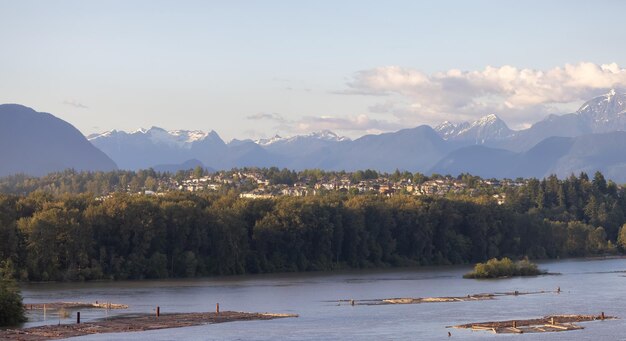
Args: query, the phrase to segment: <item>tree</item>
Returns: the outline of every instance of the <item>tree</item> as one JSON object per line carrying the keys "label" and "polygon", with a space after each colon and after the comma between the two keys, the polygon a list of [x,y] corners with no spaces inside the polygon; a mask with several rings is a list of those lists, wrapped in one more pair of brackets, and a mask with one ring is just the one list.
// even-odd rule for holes
{"label": "tree", "polygon": [[621,247],[621,249],[626,251],[626,224],[625,224],[620,228],[617,241],[619,247]]}
{"label": "tree", "polygon": [[4,261],[0,263],[0,327],[16,325],[20,323],[26,322],[22,297],[18,286],[12,277],[13,269],[11,261]]}
{"label": "tree", "polygon": [[607,191],[607,183],[604,177],[601,172],[597,171],[594,176],[594,178],[592,181],[593,188],[600,193],[605,194]]}
{"label": "tree", "polygon": [[204,175],[204,169],[200,166],[199,165],[195,167],[193,173],[194,178],[199,179]]}

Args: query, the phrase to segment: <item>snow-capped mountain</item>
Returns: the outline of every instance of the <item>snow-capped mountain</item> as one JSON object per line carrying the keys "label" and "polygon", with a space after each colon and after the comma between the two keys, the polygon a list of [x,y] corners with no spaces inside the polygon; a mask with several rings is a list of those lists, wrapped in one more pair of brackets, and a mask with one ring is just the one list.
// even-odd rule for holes
{"label": "snow-capped mountain", "polygon": [[582,105],[580,109],[575,114],[589,127],[592,132],[597,133],[620,130],[621,131],[626,130],[626,93],[618,92],[612,88],[607,94],[600,96],[594,98]]}
{"label": "snow-capped mountain", "polygon": [[165,164],[180,164],[192,159],[198,159],[205,163],[216,151],[222,152],[225,147],[224,141],[213,131],[207,133],[197,130],[174,130],[170,131],[157,127],[153,127],[149,129],[141,129],[131,132],[114,130],[88,136],[89,141],[119,163],[119,167],[125,169],[142,169]]}
{"label": "snow-capped mountain", "polygon": [[146,130],[142,128],[130,133],[114,130],[102,133],[89,135],[88,140],[95,144],[98,144],[98,140],[107,139],[121,140],[125,139],[148,140],[155,144],[159,144],[184,148],[190,148],[193,143],[204,139],[211,134],[217,134],[213,131],[207,133],[197,130],[179,130],[167,131],[161,128],[153,126],[152,128]]}
{"label": "snow-capped mountain", "polygon": [[445,121],[434,128],[434,129],[443,139],[447,140],[453,138],[459,134],[459,132],[465,129],[470,126],[469,122],[456,123],[456,124],[449,121]]}
{"label": "snow-capped mountain", "polygon": [[501,140],[511,137],[515,132],[507,127],[505,122],[501,120],[496,114],[489,114],[471,123],[465,122],[456,124],[446,121],[434,128],[436,132],[445,140],[467,142],[475,144],[484,144],[493,141]]}
{"label": "snow-capped mountain", "polygon": [[255,141],[254,142],[259,145],[264,146],[270,145],[277,142],[286,140],[277,134],[274,136],[269,138],[265,138],[259,139]]}
{"label": "snow-capped mountain", "polygon": [[[181,169],[197,163],[216,169],[250,166],[301,169],[353,170],[370,168],[385,171],[404,170],[425,172],[434,171],[448,173],[471,171],[477,174],[499,177],[507,175],[542,176],[551,170],[565,175],[569,171],[590,170],[594,168],[606,170],[615,179],[626,179],[622,174],[626,166],[622,158],[609,159],[611,155],[626,154],[626,145],[621,145],[624,134],[626,130],[626,94],[613,90],[586,102],[577,112],[563,115],[551,115],[524,130],[513,131],[495,114],[487,115],[473,122],[454,123],[445,122],[435,128],[424,126],[377,135],[367,135],[353,141],[327,130],[304,135],[286,137],[276,136],[255,141],[235,139],[226,144],[214,131],[209,132],[181,130],[169,131],[156,127],[130,132],[111,131],[90,136],[89,140],[113,159],[121,169],[138,169],[164,165],[172,169]],[[557,163],[547,164],[544,160],[563,159]]]}
{"label": "snow-capped mountain", "polygon": [[270,138],[262,139],[255,141],[258,145],[263,146],[267,146],[278,143],[289,143],[302,140],[317,140],[335,142],[349,141],[350,139],[348,137],[340,136],[333,132],[329,130],[323,130],[321,131],[312,133],[304,135],[297,135],[290,137],[284,138],[278,135],[276,135]]}
{"label": "snow-capped mountain", "polygon": [[491,145],[493,146],[519,152],[528,150],[543,140],[550,137],[575,137],[588,134],[611,132],[616,131],[626,131],[626,94],[612,89],[608,93],[594,98],[583,104],[576,112],[562,115],[550,115],[526,129],[518,131],[511,138],[499,141]]}

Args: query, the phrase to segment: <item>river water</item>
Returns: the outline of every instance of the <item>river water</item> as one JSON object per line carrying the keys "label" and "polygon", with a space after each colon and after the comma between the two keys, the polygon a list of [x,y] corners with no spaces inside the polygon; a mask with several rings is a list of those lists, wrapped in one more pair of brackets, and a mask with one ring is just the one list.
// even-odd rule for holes
{"label": "river water", "polygon": [[[490,280],[462,279],[462,275],[471,269],[467,266],[312,273],[241,276],[180,280],[27,284],[22,286],[22,292],[26,303],[65,301],[96,301],[128,304],[130,309],[117,311],[81,310],[81,321],[106,318],[107,314],[153,313],[157,304],[163,313],[213,311],[218,301],[222,310],[259,312],[294,313],[301,317],[262,321],[237,322],[133,333],[105,334],[79,337],[74,340],[373,340],[446,340],[450,331],[453,339],[475,340],[492,339],[555,340],[626,340],[626,259],[567,260],[539,263],[541,268],[560,275]],[[474,322],[532,318],[553,314],[597,314],[602,312],[622,319],[583,323],[584,330],[550,333],[516,335],[452,329],[445,326]],[[403,305],[355,306],[336,304],[339,299],[370,299],[400,297],[463,296],[468,294],[519,291],[555,291],[559,286],[562,293],[498,297],[494,300]],[[60,320],[56,314],[29,313],[30,322],[25,326],[74,322],[75,316]]]}

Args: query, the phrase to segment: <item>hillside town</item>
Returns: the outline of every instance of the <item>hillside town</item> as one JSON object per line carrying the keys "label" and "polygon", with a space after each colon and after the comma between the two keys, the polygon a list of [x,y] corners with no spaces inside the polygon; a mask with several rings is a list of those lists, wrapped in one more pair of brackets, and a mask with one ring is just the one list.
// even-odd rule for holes
{"label": "hillside town", "polygon": [[306,196],[326,194],[333,191],[354,194],[376,194],[391,196],[399,194],[421,196],[444,196],[456,194],[474,196],[481,194],[491,194],[501,205],[505,200],[504,190],[508,187],[521,187],[529,180],[525,179],[484,179],[468,175],[456,177],[433,174],[429,177],[418,173],[412,174],[408,172],[403,173],[397,172],[392,174],[378,173],[374,171],[340,172],[305,171],[298,173],[286,170],[259,169],[253,168],[207,173],[196,170],[160,180],[156,188],[144,188],[143,193],[150,195],[157,195],[176,190],[192,192],[214,191],[219,192],[234,190],[243,198],[257,199],[284,196]]}

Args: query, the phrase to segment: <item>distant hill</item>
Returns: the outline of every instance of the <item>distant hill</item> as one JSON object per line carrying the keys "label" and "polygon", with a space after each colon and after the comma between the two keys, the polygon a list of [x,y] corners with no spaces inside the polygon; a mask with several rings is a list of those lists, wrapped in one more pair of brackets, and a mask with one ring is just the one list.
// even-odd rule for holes
{"label": "distant hill", "polygon": [[609,133],[591,134],[575,137],[553,137],[546,139],[528,151],[519,153],[481,146],[472,146],[459,149],[451,153],[441,160],[432,168],[431,172],[456,175],[465,172],[484,177],[512,178],[523,177],[535,177],[542,178],[552,174],[563,177],[582,172],[593,173],[599,170],[608,178],[620,183],[626,183],[626,132],[619,131]]}
{"label": "distant hill", "polygon": [[94,171],[98,170],[107,171],[114,170],[118,167],[107,155],[95,147],[75,128],[70,124],[48,113],[37,112],[30,108],[15,104],[2,104],[0,108],[0,176],[21,173],[37,176],[70,168],[81,170]]}
{"label": "distant hill", "polygon": [[157,172],[164,172],[175,173],[179,171],[183,171],[195,169],[196,167],[200,167],[207,170],[211,172],[215,170],[206,167],[203,163],[195,159],[191,159],[179,164],[168,164],[156,165],[152,168]]}
{"label": "distant hill", "polygon": [[[352,171],[362,169],[375,169],[385,171],[394,171],[395,169],[417,171],[425,171],[445,155],[452,150],[452,146],[442,139],[431,127],[423,125],[412,129],[404,129],[396,132],[377,135],[367,135],[353,141],[346,141],[327,148],[317,153],[311,153],[307,159],[316,162],[315,166],[324,169]],[[311,168],[303,165],[312,165],[302,162],[300,168]]]}

